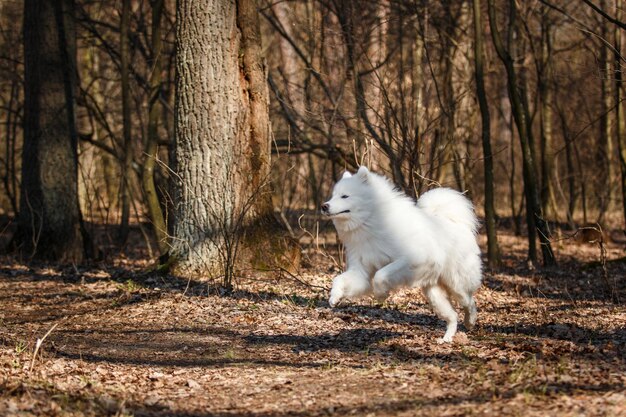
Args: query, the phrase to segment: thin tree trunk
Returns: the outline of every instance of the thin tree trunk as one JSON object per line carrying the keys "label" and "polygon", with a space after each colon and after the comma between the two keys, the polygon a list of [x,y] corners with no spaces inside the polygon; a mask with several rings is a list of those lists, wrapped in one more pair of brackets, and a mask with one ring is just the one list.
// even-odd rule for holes
{"label": "thin tree trunk", "polygon": [[474,32],[474,39],[476,92],[480,108],[482,127],[482,142],[484,161],[484,176],[485,198],[484,204],[485,216],[485,224],[487,233],[488,245],[488,265],[492,268],[496,267],[500,262],[495,220],[494,195],[493,160],[493,156],[491,148],[490,127],[490,116],[484,82],[484,68],[483,33],[480,0],[473,0]]}
{"label": "thin tree trunk", "polygon": [[508,179],[509,199],[509,205],[511,220],[514,227],[514,232],[516,236],[521,236],[521,221],[517,213],[516,204],[516,185],[517,181],[516,177],[517,171],[516,156],[515,149],[514,124],[511,107],[511,103],[508,97],[508,91],[506,98],[501,90],[499,92],[498,103],[501,109],[503,122],[497,128],[502,132],[501,135],[509,144],[509,157],[508,161],[510,169],[510,174]]}
{"label": "thin tree trunk", "polygon": [[581,159],[580,152],[578,146],[575,141],[573,142],[576,160],[578,168],[580,175],[580,181],[581,197],[583,216],[583,224],[588,224],[588,208],[587,187],[586,174],[585,167]]}
{"label": "thin tree trunk", "polygon": [[470,188],[473,184],[471,178],[472,170],[468,169],[469,153],[468,145],[474,133],[470,128],[473,124],[472,120],[477,116],[472,96],[463,92],[475,77],[471,61],[472,48],[470,36],[467,34],[471,31],[472,21],[472,6],[470,2],[462,2],[457,10],[452,35],[455,45],[454,52],[451,58],[452,74],[452,93],[451,97],[455,104],[454,124],[452,133],[453,147],[453,163],[455,180],[458,190],[471,192]]}
{"label": "thin tree trunk", "polygon": [[146,204],[158,245],[160,255],[166,254],[169,248],[167,229],[154,181],[154,175],[155,161],[158,155],[158,129],[162,111],[160,101],[162,86],[161,74],[162,70],[162,43],[161,39],[162,33],[161,26],[164,4],[164,0],[152,0],[151,4],[152,8],[152,28],[151,43],[153,60],[150,81],[150,92],[147,137],[142,175],[142,182]]}
{"label": "thin tree trunk", "polygon": [[[622,207],[624,219],[624,225],[623,229],[626,230],[626,115],[623,100],[625,99],[623,83],[623,78],[621,70],[616,70],[615,75],[615,95],[617,106],[617,139],[619,151],[620,173],[620,186],[622,194]],[[623,53],[622,35],[624,31],[617,27],[615,29],[615,45],[614,49],[615,53],[614,57],[615,67],[619,68],[624,65],[622,59]],[[622,9],[622,0],[616,0],[615,7],[618,21],[623,16]]]}
{"label": "thin tree trunk", "polygon": [[423,125],[426,120],[424,97],[425,72],[423,60],[424,56],[424,43],[422,34],[420,34],[420,24],[417,20],[424,18],[418,15],[414,26],[417,35],[413,43],[412,48],[411,89],[412,112],[414,144],[410,157],[408,187],[412,191],[412,195],[417,196],[421,191],[423,174],[422,169],[421,152],[422,154]]}
{"label": "thin tree trunk", "polygon": [[547,218],[549,212],[555,220],[558,213],[555,206],[555,202],[553,186],[554,170],[553,133],[553,118],[552,103],[553,99],[552,78],[552,66],[551,62],[552,44],[551,23],[548,18],[549,9],[545,6],[542,6],[541,27],[541,53],[539,70],[538,75],[538,90],[540,101],[541,143],[541,191],[542,211]]}
{"label": "thin tree trunk", "polygon": [[[599,129],[600,144],[597,157],[600,170],[599,174],[596,178],[595,191],[597,198],[599,211],[597,218],[598,223],[602,223],[604,219],[606,212],[611,209],[611,204],[613,197],[613,181],[614,171],[612,161],[612,155],[614,151],[613,142],[612,115],[613,100],[612,85],[611,52],[610,37],[611,33],[608,24],[600,24],[600,52],[599,63],[601,66],[601,110]],[[600,8],[604,10],[608,9],[607,4],[605,0],[600,0]]]}
{"label": "thin tree trunk", "polygon": [[568,200],[567,219],[570,229],[574,230],[576,226],[574,218],[577,203],[578,193],[576,187],[576,177],[574,157],[575,157],[573,148],[575,145],[572,140],[570,132],[568,127],[566,118],[562,110],[558,108],[558,113],[561,124],[561,128],[565,145],[567,178],[568,188]]}
{"label": "thin tree trunk", "polygon": [[[622,206],[624,218],[624,230],[626,230],[626,121],[624,120],[626,116],[622,102],[623,98],[623,90],[620,94],[619,112],[618,117],[620,118],[618,123],[619,135],[619,146],[620,168],[621,174],[620,179],[622,195]],[[624,87],[620,86],[620,90]]]}
{"label": "thin tree trunk", "polygon": [[22,159],[22,181],[18,229],[12,243],[24,256],[64,262],[81,262],[86,254],[87,235],[83,227],[78,201],[77,170],[77,137],[75,125],[76,57],[74,5],[72,0],[55,1],[49,0],[26,0],[24,5],[25,96],[24,111],[24,141]]}
{"label": "thin tree trunk", "polygon": [[[522,154],[524,185],[526,199],[529,251],[529,260],[536,264],[537,262],[535,225],[539,233],[544,265],[550,266],[556,263],[549,239],[550,235],[547,224],[543,218],[541,210],[541,202],[537,187],[536,172],[531,148],[532,138],[529,128],[529,116],[524,106],[523,97],[525,93],[523,86],[519,85],[513,59],[509,53],[504,47],[497,28],[494,0],[488,0],[489,19],[493,42],[497,53],[504,65],[507,73],[509,95],[513,113],[520,139]],[[514,27],[516,23],[516,5],[514,1],[510,0],[509,5],[510,11],[509,26]],[[509,35],[509,49],[511,46],[512,39]]]}
{"label": "thin tree trunk", "polygon": [[123,0],[120,31],[120,54],[121,76],[122,108],[123,134],[123,159],[121,167],[121,180],[120,184],[121,204],[121,218],[119,234],[119,240],[122,244],[126,242],[129,231],[130,203],[130,181],[132,157],[131,119],[131,105],[129,75],[130,53],[129,37],[131,6],[131,0]]}
{"label": "thin tree trunk", "polygon": [[[457,48],[453,38],[454,28],[458,23],[452,15],[451,6],[449,2],[444,2],[444,8],[443,31],[445,32],[444,41],[442,48],[441,61],[440,65],[443,69],[441,88],[443,101],[442,106],[443,119],[441,124],[442,129],[437,157],[440,168],[439,175],[436,179],[439,184],[450,184],[454,181],[458,181],[458,176],[455,171],[457,167],[454,155],[456,143],[454,135],[455,131],[456,103],[453,84],[454,58]],[[457,187],[461,185],[457,183]]]}
{"label": "thin tree trunk", "polygon": [[5,123],[5,154],[6,162],[5,171],[3,177],[3,182],[6,194],[14,214],[17,215],[18,211],[16,194],[17,190],[16,184],[15,159],[16,127],[18,123],[18,109],[16,108],[18,103],[18,92],[19,88],[17,82],[12,81],[7,108],[7,117]]}

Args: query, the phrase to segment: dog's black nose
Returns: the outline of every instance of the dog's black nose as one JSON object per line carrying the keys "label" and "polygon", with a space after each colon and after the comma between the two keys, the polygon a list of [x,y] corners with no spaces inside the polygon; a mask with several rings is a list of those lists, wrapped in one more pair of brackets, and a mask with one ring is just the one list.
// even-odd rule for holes
{"label": "dog's black nose", "polygon": [[321,209],[323,213],[327,213],[329,210],[329,205],[328,203],[324,203],[323,205],[322,203]]}

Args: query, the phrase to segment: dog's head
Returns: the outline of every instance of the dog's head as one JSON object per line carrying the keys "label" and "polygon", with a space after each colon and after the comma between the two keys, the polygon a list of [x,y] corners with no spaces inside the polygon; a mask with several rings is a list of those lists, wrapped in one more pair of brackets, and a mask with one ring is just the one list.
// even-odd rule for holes
{"label": "dog's head", "polygon": [[334,186],[331,199],[321,205],[321,209],[322,213],[333,220],[336,226],[342,225],[349,229],[352,229],[362,224],[369,215],[371,201],[371,194],[368,182],[370,173],[367,168],[362,166],[354,175],[346,171],[340,180]]}

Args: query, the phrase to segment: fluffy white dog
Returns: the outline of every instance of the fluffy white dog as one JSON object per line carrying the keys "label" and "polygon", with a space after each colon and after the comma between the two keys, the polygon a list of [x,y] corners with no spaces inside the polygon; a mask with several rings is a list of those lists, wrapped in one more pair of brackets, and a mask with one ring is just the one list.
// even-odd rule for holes
{"label": "fluffy white dog", "polygon": [[477,222],[471,202],[459,192],[446,188],[439,188],[426,192],[418,199],[417,203],[396,189],[390,181],[361,167],[354,176],[347,171],[333,189],[332,199],[322,205],[322,213],[331,218],[346,249],[348,269],[334,279],[329,301],[332,308],[345,299],[352,299],[373,293],[379,300],[384,300],[391,290],[400,287],[421,287],[436,314],[447,322],[447,330],[439,343],[451,342],[457,330],[458,317],[450,299],[458,301],[464,311],[464,324],[469,329],[476,323],[477,311],[473,295],[481,284],[481,269],[480,250],[476,240]]}

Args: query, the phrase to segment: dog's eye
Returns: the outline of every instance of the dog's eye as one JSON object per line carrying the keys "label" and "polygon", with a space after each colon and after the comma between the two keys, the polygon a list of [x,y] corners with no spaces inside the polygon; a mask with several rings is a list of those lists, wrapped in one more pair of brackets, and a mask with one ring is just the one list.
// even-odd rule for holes
{"label": "dog's eye", "polygon": [[348,198],[350,196],[346,195],[342,195],[341,198],[344,199]]}

